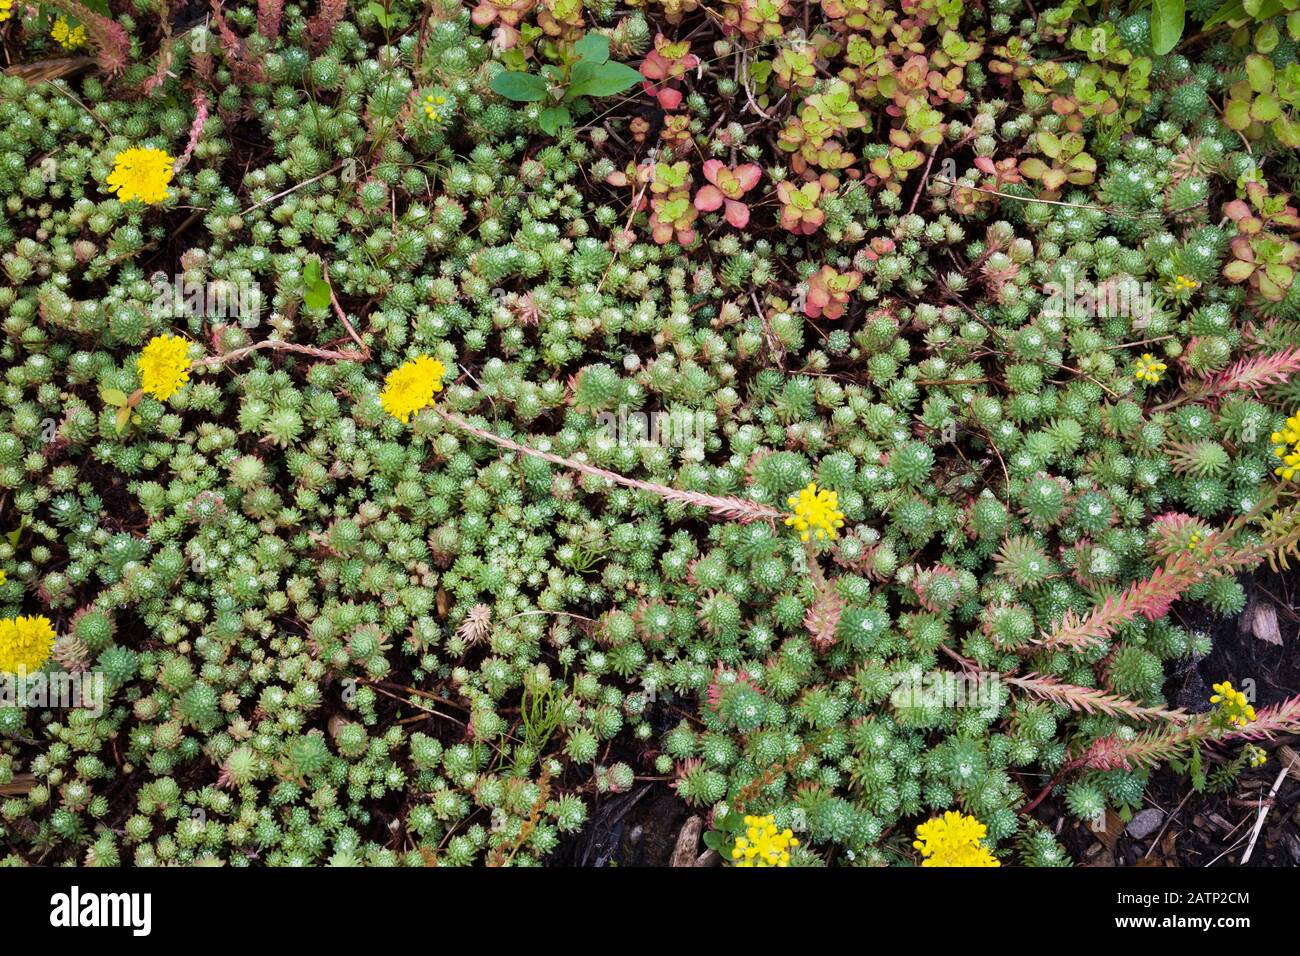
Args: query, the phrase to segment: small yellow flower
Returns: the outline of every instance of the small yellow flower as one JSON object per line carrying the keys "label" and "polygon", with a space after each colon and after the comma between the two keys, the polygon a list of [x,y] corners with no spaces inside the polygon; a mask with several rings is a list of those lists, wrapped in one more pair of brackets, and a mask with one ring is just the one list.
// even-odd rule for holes
{"label": "small yellow flower", "polygon": [[934,818],[916,828],[917,839],[912,845],[920,851],[923,858],[922,867],[999,867],[1000,863],[982,842],[987,832],[985,825],[975,818],[955,811],[947,811],[942,818]]}
{"label": "small yellow flower", "polygon": [[0,569],[0,586],[1,586],[7,583],[7,573]]}
{"label": "small yellow flower", "polygon": [[0,22],[10,19],[15,0],[0,0]]}
{"label": "small yellow flower", "polygon": [[1214,692],[1209,699],[1210,704],[1218,705],[1214,715],[1230,726],[1243,728],[1256,719],[1256,713],[1243,692],[1235,689],[1230,681],[1225,681],[1211,686]]}
{"label": "small yellow flower", "polygon": [[1190,291],[1199,288],[1201,284],[1200,281],[1190,276],[1180,274],[1175,277],[1174,282],[1175,291]]}
{"label": "small yellow flower", "polygon": [[789,867],[790,848],[800,845],[790,829],[778,831],[772,815],[761,817],[745,815],[746,834],[737,838],[731,855],[736,867]]}
{"label": "small yellow flower", "polygon": [[0,619],[0,673],[35,672],[49,659],[55,638],[53,627],[49,619],[43,616],[21,617]]}
{"label": "small yellow flower", "polygon": [[188,374],[191,364],[188,354],[188,341],[168,334],[153,337],[144,348],[136,363],[143,391],[163,402],[188,383]]}
{"label": "small yellow flower", "polygon": [[1166,364],[1158,360],[1149,353],[1145,353],[1136,361],[1135,376],[1138,381],[1144,381],[1153,384],[1159,382],[1161,375],[1167,368]]}
{"label": "small yellow flower", "polygon": [[809,541],[814,532],[818,539],[835,539],[838,535],[838,529],[844,526],[844,515],[838,508],[837,492],[824,489],[818,490],[815,482],[811,482],[795,496],[789,496],[787,503],[795,512],[785,519],[785,525],[794,527],[800,534],[801,540]]}
{"label": "small yellow flower", "polygon": [[1300,411],[1287,419],[1281,431],[1272,433],[1270,439],[1274,444],[1274,454],[1282,461],[1273,472],[1288,482],[1292,480],[1300,469]]}
{"label": "small yellow flower", "polygon": [[438,360],[422,355],[407,362],[387,375],[384,388],[380,396],[383,409],[405,424],[412,415],[433,404],[435,393],[442,390],[442,379],[446,371],[445,366]]}
{"label": "small yellow flower", "polygon": [[427,95],[424,100],[424,111],[427,117],[436,123],[443,123],[442,116],[439,107],[445,104],[445,97],[441,96]]}
{"label": "small yellow flower", "polygon": [[1253,744],[1249,744],[1244,749],[1244,755],[1248,763],[1253,767],[1259,767],[1264,765],[1267,761],[1267,752],[1261,748]]}
{"label": "small yellow flower", "polygon": [[85,26],[79,24],[75,27],[71,27],[66,17],[61,16],[52,24],[51,33],[52,38],[67,50],[75,50],[85,45],[87,38]]}
{"label": "small yellow flower", "polygon": [[114,168],[107,180],[108,187],[117,194],[120,201],[138,200],[147,204],[162,203],[168,196],[167,188],[173,176],[175,159],[166,152],[152,147],[133,147],[116,155]]}

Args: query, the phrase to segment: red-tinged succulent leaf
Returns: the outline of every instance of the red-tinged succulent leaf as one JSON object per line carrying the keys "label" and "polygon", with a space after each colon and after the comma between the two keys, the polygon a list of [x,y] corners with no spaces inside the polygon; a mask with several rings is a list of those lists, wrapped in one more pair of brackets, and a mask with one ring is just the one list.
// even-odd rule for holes
{"label": "red-tinged succulent leaf", "polygon": [[749,207],[745,203],[729,199],[724,202],[725,208],[724,215],[728,223],[738,229],[742,229],[748,224],[750,217]]}
{"label": "red-tinged succulent leaf", "polygon": [[701,187],[697,192],[693,201],[694,207],[698,210],[706,212],[714,211],[722,206],[724,196],[716,186],[711,184]]}
{"label": "red-tinged succulent leaf", "polygon": [[1235,283],[1247,280],[1255,272],[1255,267],[1253,263],[1248,262],[1238,259],[1236,259],[1224,266],[1222,273],[1228,280]]}
{"label": "red-tinged succulent leaf", "polygon": [[1067,180],[1067,175],[1065,171],[1057,168],[1053,168],[1045,171],[1041,178],[1044,186],[1050,190],[1055,191],[1059,189]]}
{"label": "red-tinged succulent leaf", "polygon": [[667,111],[671,111],[677,109],[681,104],[683,97],[681,91],[670,87],[659,89],[656,94],[656,98],[661,108]]}
{"label": "red-tinged succulent leaf", "polygon": [[833,579],[825,583],[819,590],[812,604],[805,615],[804,624],[810,635],[813,644],[821,651],[826,651],[836,643],[836,633],[844,608],[844,603],[836,591]]}
{"label": "red-tinged succulent leaf", "polygon": [[762,174],[762,168],[756,164],[742,164],[733,170],[740,185],[742,192],[747,192],[755,187],[760,181]]}

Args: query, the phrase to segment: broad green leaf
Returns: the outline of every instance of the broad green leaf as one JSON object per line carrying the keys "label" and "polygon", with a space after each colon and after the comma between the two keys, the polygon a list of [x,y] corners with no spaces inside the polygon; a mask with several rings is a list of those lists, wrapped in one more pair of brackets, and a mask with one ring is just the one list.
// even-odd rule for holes
{"label": "broad green leaf", "polygon": [[890,157],[890,162],[894,169],[904,172],[907,172],[920,166],[923,158],[922,153],[916,150],[908,150],[908,151],[897,153],[891,152]]}
{"label": "broad green leaf", "polygon": [[1225,122],[1231,129],[1239,131],[1247,128],[1250,124],[1250,103],[1244,100],[1231,100],[1227,105],[1224,111]]}
{"label": "broad green leaf", "polygon": [[1256,93],[1264,93],[1272,90],[1275,72],[1274,65],[1268,57],[1256,54],[1247,55],[1245,63],[1246,74],[1251,90]]}
{"label": "broad green leaf", "polygon": [[546,92],[546,82],[539,76],[529,73],[509,71],[496,74],[490,85],[493,91],[506,98],[518,102],[532,102],[544,99]]}
{"label": "broad green leaf", "polygon": [[375,0],[371,0],[368,6],[369,10],[381,27],[387,29],[391,28],[394,18],[383,5]]}
{"label": "broad green leaf", "polygon": [[304,272],[304,302],[309,308],[321,310],[328,308],[331,302],[330,287],[327,281],[323,277],[322,267],[320,261],[316,259],[312,259],[307,262]]}
{"label": "broad green leaf", "polygon": [[1066,182],[1067,174],[1064,170],[1053,168],[1047,170],[1042,177],[1043,185],[1050,190],[1056,191]]}
{"label": "broad green leaf", "polygon": [[1183,32],[1185,23],[1185,0],[1153,0],[1151,18],[1151,31],[1153,51],[1158,55],[1164,55],[1172,51],[1177,44]]}
{"label": "broad green leaf", "polygon": [[761,87],[766,85],[775,67],[771,61],[760,61],[749,65],[748,70],[749,76],[755,85]]}
{"label": "broad green leaf", "polygon": [[1276,49],[1281,37],[1277,28],[1271,21],[1262,25],[1255,34],[1254,45],[1256,52],[1266,55],[1270,54]]}
{"label": "broad green leaf", "polygon": [[1300,149],[1300,124],[1288,116],[1282,115],[1273,123],[1272,128],[1280,143],[1292,149]]}
{"label": "broad green leaf", "polygon": [[585,35],[574,44],[574,50],[580,56],[581,61],[597,65],[607,62],[609,58],[609,38],[601,34],[592,32]]}
{"label": "broad green leaf", "polygon": [[1244,11],[1257,21],[1267,20],[1281,12],[1283,6],[1281,0],[1243,0],[1242,4]]}
{"label": "broad green leaf", "polygon": [[1281,107],[1275,96],[1269,93],[1262,93],[1254,99],[1250,111],[1251,118],[1261,122],[1270,122],[1280,117],[1281,113]]}
{"label": "broad green leaf", "polygon": [[106,404],[117,407],[122,407],[127,405],[129,399],[126,393],[117,389],[105,389],[100,394],[101,398]]}
{"label": "broad green leaf", "polygon": [[1032,157],[1020,163],[1020,170],[1024,175],[1034,179],[1039,179],[1047,172],[1048,168],[1044,162],[1036,157]]}
{"label": "broad green leaf", "polygon": [[1050,158],[1055,159],[1060,155],[1061,149],[1061,142],[1052,132],[1041,130],[1037,132],[1036,137],[1038,148],[1042,153]]}
{"label": "broad green leaf", "polygon": [[[590,61],[584,60],[577,63],[572,69],[569,80],[569,92],[575,87],[580,87],[590,82],[594,77],[600,65]],[[566,92],[566,96],[571,95]]]}
{"label": "broad green leaf", "polygon": [[1245,14],[1242,0],[1228,0],[1202,25],[1206,30],[1231,20],[1242,18]]}
{"label": "broad green leaf", "polygon": [[563,106],[553,106],[543,110],[539,115],[538,120],[540,128],[549,135],[555,135],[563,127],[571,124],[572,118],[568,109]]}
{"label": "broad green leaf", "polygon": [[119,434],[125,429],[132,416],[132,410],[128,407],[122,407],[117,412],[115,418],[115,424],[116,430]]}
{"label": "broad green leaf", "polygon": [[1279,264],[1271,264],[1265,268],[1265,274],[1273,281],[1283,288],[1289,288],[1294,278],[1294,270],[1287,266]]}
{"label": "broad green leaf", "polygon": [[572,84],[566,94],[566,101],[581,96],[603,97],[618,94],[638,83],[643,79],[638,71],[625,64],[614,62],[606,62],[596,67],[590,77],[585,82]]}
{"label": "broad green leaf", "polygon": [[1234,259],[1225,266],[1222,271],[1223,275],[1232,282],[1240,282],[1245,280],[1254,272],[1254,268],[1253,264],[1240,260]]}
{"label": "broad green leaf", "polygon": [[1069,168],[1083,171],[1096,172],[1096,160],[1087,153],[1079,153],[1071,158],[1067,164]]}

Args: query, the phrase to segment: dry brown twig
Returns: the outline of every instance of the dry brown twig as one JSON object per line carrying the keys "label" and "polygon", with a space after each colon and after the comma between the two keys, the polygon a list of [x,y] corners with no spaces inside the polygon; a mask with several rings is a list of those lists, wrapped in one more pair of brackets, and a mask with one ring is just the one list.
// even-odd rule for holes
{"label": "dry brown twig", "polygon": [[668,501],[708,509],[714,516],[742,522],[785,519],[785,514],[773,508],[736,496],[717,496],[671,488],[667,486],[632,478],[576,460],[535,449],[471,424],[461,417],[435,405],[432,410],[445,421],[463,431],[504,448],[626,487],[651,493]]}

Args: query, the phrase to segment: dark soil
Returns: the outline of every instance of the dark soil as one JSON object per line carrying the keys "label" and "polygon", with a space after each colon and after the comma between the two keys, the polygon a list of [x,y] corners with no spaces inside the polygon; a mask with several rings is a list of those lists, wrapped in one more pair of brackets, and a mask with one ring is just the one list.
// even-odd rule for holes
{"label": "dark soil", "polygon": [[681,829],[691,812],[664,781],[641,783],[627,793],[606,796],[596,803],[587,826],[573,839],[567,842],[548,863],[553,866],[667,866]]}

